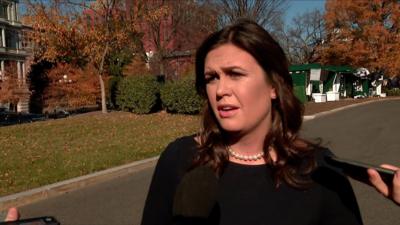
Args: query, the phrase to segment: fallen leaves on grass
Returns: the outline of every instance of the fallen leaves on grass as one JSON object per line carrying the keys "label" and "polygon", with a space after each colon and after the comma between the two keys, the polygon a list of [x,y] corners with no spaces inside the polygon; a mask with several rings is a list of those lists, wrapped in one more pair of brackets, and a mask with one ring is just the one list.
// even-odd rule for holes
{"label": "fallen leaves on grass", "polygon": [[139,115],[123,112],[114,112],[106,114],[96,114],[82,115],[65,119],[54,120],[4,127],[0,127],[0,154],[4,163],[0,164],[0,196],[17,192],[43,185],[48,184],[112,167],[159,154],[169,143],[180,136],[192,134],[198,130],[199,120],[198,116],[176,115],[161,113],[146,115]]}

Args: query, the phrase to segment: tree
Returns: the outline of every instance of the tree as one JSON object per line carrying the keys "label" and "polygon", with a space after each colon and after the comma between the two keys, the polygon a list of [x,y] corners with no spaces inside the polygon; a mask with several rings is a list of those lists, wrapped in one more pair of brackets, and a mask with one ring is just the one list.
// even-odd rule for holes
{"label": "tree", "polygon": [[239,18],[247,18],[253,20],[262,26],[268,29],[273,28],[273,24],[280,20],[285,11],[287,4],[287,0],[210,0],[211,4],[215,4],[216,8],[219,13],[218,22],[219,26],[222,27],[235,21]]}
{"label": "tree", "polygon": [[[3,72],[0,72],[0,103],[8,103],[11,110],[13,111],[17,111],[17,106],[19,102],[29,99],[30,92],[27,86],[26,80],[18,76],[17,70],[17,62],[10,60],[4,61],[5,67]],[[28,58],[27,62],[30,59]]]}
{"label": "tree", "polygon": [[[85,44],[85,38],[82,31],[82,24],[79,17],[81,13],[68,5],[66,1],[57,0],[48,2],[25,0],[26,8],[26,13],[22,19],[24,23],[32,27],[32,31],[28,33],[29,37],[33,42],[33,64],[28,76],[31,81],[30,85],[33,92],[31,105],[36,112],[41,112],[43,108],[60,106],[69,108],[78,105],[69,103],[75,102],[74,96],[66,97],[68,93],[60,91],[60,87],[67,84],[57,82],[67,76],[72,82],[67,86],[78,92],[83,92],[87,91],[85,82],[76,82],[76,78],[70,69],[64,71],[57,69],[61,66],[67,64],[72,68],[78,69],[86,66],[88,57],[83,51]],[[95,101],[81,102],[80,106],[95,103]],[[97,90],[89,89],[94,96],[98,92]],[[63,101],[66,99],[70,101]]]}
{"label": "tree", "polygon": [[0,103],[12,103],[10,104],[15,105],[17,104],[19,100],[19,96],[16,93],[17,89],[18,91],[19,82],[17,78],[14,77],[16,76],[10,76],[10,75],[1,79],[0,80]]}
{"label": "tree", "polygon": [[47,99],[47,106],[51,108],[55,108],[58,106],[67,108],[72,106],[72,108],[82,106],[88,103],[96,102],[96,97],[99,94],[98,81],[96,77],[96,69],[91,69],[89,65],[82,69],[71,64],[59,63],[51,69],[48,73],[48,81],[51,86],[51,88],[45,93],[44,98]]}
{"label": "tree", "polygon": [[48,2],[25,0],[27,10],[22,19],[24,23],[32,27],[33,31],[28,33],[34,44],[33,47],[34,61],[37,62],[43,60],[55,63],[57,62],[70,63],[78,65],[82,65],[86,63],[86,59],[87,55],[82,54],[80,50],[84,48],[85,44],[83,36],[81,34],[81,21],[78,19],[79,13],[74,11],[66,5],[65,1],[60,0],[56,0]]}
{"label": "tree", "polygon": [[317,47],[321,45],[325,37],[325,26],[324,22],[323,15],[319,10],[314,10],[297,16],[293,18],[293,21],[292,25],[289,29],[290,51],[289,49],[290,60],[292,63],[301,64],[312,63],[318,60],[318,57],[316,53]]}
{"label": "tree", "polygon": [[87,41],[83,52],[88,55],[89,61],[92,66],[97,69],[101,93],[101,98],[102,112],[107,113],[106,102],[106,94],[104,80],[105,73],[104,72],[106,57],[110,54],[111,50],[117,51],[126,48],[130,48],[135,49],[135,42],[139,34],[136,30],[135,21],[127,21],[126,14],[126,8],[122,0],[99,0],[94,3],[89,5],[83,4],[83,6],[89,10],[94,16],[85,33],[84,32]]}
{"label": "tree", "polygon": [[[25,20],[32,25],[34,31],[32,37],[36,44],[34,50],[36,61],[46,60],[55,63],[68,63],[77,67],[82,68],[86,67],[94,69],[100,86],[102,112],[107,113],[106,104],[105,81],[107,74],[106,70],[112,61],[107,58],[123,49],[131,49],[134,53],[140,34],[136,30],[136,26],[135,21],[129,20],[126,16],[126,8],[123,0],[99,0],[95,2],[89,1],[56,0],[46,4],[42,2],[33,2],[26,0],[30,10]],[[86,87],[80,83],[76,85],[86,89]],[[61,78],[55,78],[49,80],[56,80]],[[55,74],[59,73],[49,73],[49,75]]]}
{"label": "tree", "polygon": [[148,52],[149,48],[154,54],[149,61],[153,68],[156,67],[154,73],[166,75],[167,58],[178,53],[186,52],[190,55],[193,51],[210,32],[216,29],[216,23],[212,12],[207,4],[202,4],[196,1],[178,0],[155,0],[144,3],[144,12],[141,18],[141,30],[145,33],[144,40]]}
{"label": "tree", "polygon": [[325,43],[318,49],[322,63],[337,64],[349,64],[355,67],[365,67],[373,72],[384,73],[391,76],[397,76],[400,68],[400,54],[399,50],[400,37],[399,33],[400,29],[400,5],[399,1],[393,0],[360,0],[356,1],[346,0],[328,0],[326,3],[326,12],[325,16],[326,22],[327,38]]}

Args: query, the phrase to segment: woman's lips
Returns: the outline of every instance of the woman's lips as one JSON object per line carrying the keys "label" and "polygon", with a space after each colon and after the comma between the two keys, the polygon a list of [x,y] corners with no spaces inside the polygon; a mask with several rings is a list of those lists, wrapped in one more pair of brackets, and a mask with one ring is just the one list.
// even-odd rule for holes
{"label": "woman's lips", "polygon": [[223,118],[227,118],[231,117],[235,115],[239,108],[234,106],[220,106],[219,105],[218,110],[219,117]]}

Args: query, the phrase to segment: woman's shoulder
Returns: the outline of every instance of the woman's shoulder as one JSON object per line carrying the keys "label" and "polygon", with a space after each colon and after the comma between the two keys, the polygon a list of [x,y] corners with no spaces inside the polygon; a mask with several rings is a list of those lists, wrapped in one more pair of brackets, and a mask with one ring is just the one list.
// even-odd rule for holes
{"label": "woman's shoulder", "polygon": [[185,165],[192,161],[192,160],[197,148],[197,144],[195,140],[196,135],[188,135],[190,136],[186,136],[180,137],[169,143],[165,150],[161,153],[159,161],[162,161],[177,165],[183,164]]}
{"label": "woman's shoulder", "polygon": [[[330,149],[322,147],[315,148],[315,154],[316,168],[313,173],[312,176],[313,181],[320,187],[324,196],[325,202],[332,207],[339,207],[340,205],[344,205],[346,210],[343,211],[343,206],[337,210],[342,210],[342,218],[354,220],[354,224],[358,223],[362,224],[362,222],[357,202],[351,185],[347,177],[341,169],[331,164],[328,157],[335,155]],[[348,215],[347,217],[344,215]]]}
{"label": "woman's shoulder", "polygon": [[348,180],[346,176],[340,168],[336,167],[330,163],[329,157],[334,155],[330,149],[322,147],[318,147],[315,151],[315,158],[316,166],[313,172],[312,177],[315,182],[329,189],[337,189],[338,185],[346,184],[347,187]]}
{"label": "woman's shoulder", "polygon": [[197,146],[197,144],[195,138],[197,136],[193,135],[187,135],[189,136],[184,136],[180,137],[169,143],[165,150],[164,150],[162,154],[166,155],[173,154],[184,154],[194,150]]}
{"label": "woman's shoulder", "polygon": [[318,146],[314,148],[314,158],[317,165],[317,167],[330,167],[330,165],[327,160],[329,157],[334,155],[332,151],[328,148],[320,146]]}

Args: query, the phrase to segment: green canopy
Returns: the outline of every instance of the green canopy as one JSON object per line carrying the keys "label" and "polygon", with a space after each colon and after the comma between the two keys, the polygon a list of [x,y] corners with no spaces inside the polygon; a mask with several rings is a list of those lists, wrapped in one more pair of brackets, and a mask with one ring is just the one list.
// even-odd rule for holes
{"label": "green canopy", "polygon": [[357,70],[347,65],[340,66],[326,65],[328,66],[324,66],[323,69],[329,71],[335,72],[348,73],[353,73]]}
{"label": "green canopy", "polygon": [[318,63],[315,63],[311,64],[303,64],[293,65],[289,66],[289,70],[290,72],[303,71],[307,71],[311,69],[321,69],[327,71],[335,72],[348,73],[352,73],[356,71],[355,69],[350,66],[346,65],[341,66],[327,65],[322,65]]}
{"label": "green canopy", "polygon": [[290,72],[301,71],[306,71],[312,69],[317,69],[322,68],[322,65],[318,63],[314,63],[312,64],[301,64],[293,65],[289,66],[289,70]]}

